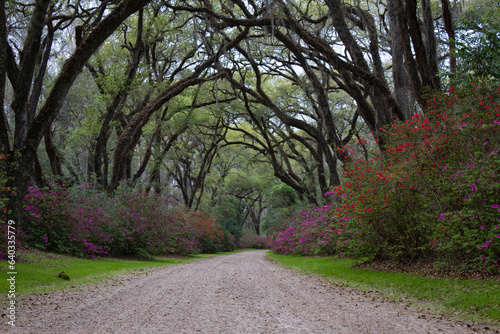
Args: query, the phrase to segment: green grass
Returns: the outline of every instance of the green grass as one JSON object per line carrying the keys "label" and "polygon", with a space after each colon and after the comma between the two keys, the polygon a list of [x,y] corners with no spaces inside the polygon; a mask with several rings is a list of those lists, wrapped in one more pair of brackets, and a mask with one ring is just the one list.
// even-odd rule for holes
{"label": "green grass", "polygon": [[286,267],[299,270],[303,272],[316,274],[326,277],[336,284],[355,288],[360,290],[373,292],[384,297],[397,300],[402,300],[423,310],[450,315],[462,319],[498,325],[500,324],[500,281],[494,279],[486,280],[481,280],[454,278],[436,278],[422,277],[405,273],[393,273],[351,268],[357,261],[349,259],[337,259],[329,257],[319,258],[279,255],[268,253],[269,257]]}
{"label": "green grass", "polygon": [[[36,293],[41,293],[56,290],[61,290],[74,287],[85,284],[97,284],[104,279],[116,275],[128,273],[153,267],[179,264],[193,261],[227,253],[210,254],[203,254],[185,257],[173,258],[166,258],[156,257],[154,261],[137,261],[105,258],[96,260],[84,259],[55,254],[32,251],[22,255],[23,261],[16,262],[15,267],[17,273],[16,278],[16,292],[18,296]],[[8,292],[7,271],[8,262],[0,261],[0,293],[4,294]],[[63,271],[70,276],[69,282],[58,277],[58,274]]]}

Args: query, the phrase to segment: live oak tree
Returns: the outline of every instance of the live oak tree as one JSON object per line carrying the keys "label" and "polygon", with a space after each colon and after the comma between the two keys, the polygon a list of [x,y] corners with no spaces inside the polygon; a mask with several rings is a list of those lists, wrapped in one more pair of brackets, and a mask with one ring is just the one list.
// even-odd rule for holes
{"label": "live oak tree", "polygon": [[[6,46],[7,60],[6,71],[15,93],[14,101],[11,106],[15,119],[15,126],[13,143],[2,142],[2,149],[4,153],[8,153],[11,160],[15,165],[13,184],[17,187],[18,194],[10,204],[10,208],[14,211],[14,217],[19,220],[19,214],[20,204],[29,182],[29,177],[36,158],[38,146],[47,128],[59,113],[63,102],[74,81],[88,60],[97,49],[120,25],[127,18],[146,5],[150,0],[143,0],[135,1],[127,0],[112,4],[107,1],[94,8],[84,8],[83,17],[87,15],[85,36],[81,36],[81,41],[66,60],[38,112],[34,114],[34,110],[40,99],[40,92],[37,88],[37,79],[43,76],[43,72],[36,72],[38,59],[44,59],[44,49],[50,48],[49,43],[42,44],[42,37],[46,27],[48,32],[46,39],[50,41],[50,31],[58,24],[63,24],[68,20],[74,19],[75,14],[69,18],[63,13],[59,15],[53,15],[54,3],[48,0],[38,0],[26,10],[31,12],[26,30],[16,42],[19,52],[17,56],[9,39]],[[0,132],[9,133],[4,121],[1,125]],[[75,12],[82,10],[81,4],[74,7]],[[43,61],[39,68],[43,68]],[[4,5],[2,11],[6,10]]]}
{"label": "live oak tree", "polygon": [[195,102],[190,106],[186,120],[189,124],[184,132],[178,136],[175,142],[163,161],[167,178],[172,181],[171,186],[180,190],[182,202],[189,208],[198,210],[205,188],[205,181],[209,172],[210,174],[214,159],[218,152],[222,141],[224,140],[227,130],[220,118],[214,117],[206,108],[210,107],[210,103],[200,103],[203,107],[197,106]]}
{"label": "live oak tree", "polygon": [[[456,72],[455,49],[454,2],[422,0],[355,1],[325,0],[266,1],[206,0],[66,2],[38,0],[16,2],[2,1],[0,16],[0,96],[12,94],[12,103],[4,107],[0,117],[0,150],[9,156],[12,176],[20,194],[9,206],[16,211],[32,174],[42,181],[42,170],[59,180],[68,172],[75,178],[75,166],[64,153],[73,145],[88,160],[87,181],[92,171],[101,186],[112,194],[121,184],[144,186],[146,190],[159,193],[170,187],[178,187],[183,202],[189,207],[202,208],[222,198],[222,189],[241,203],[243,217],[257,221],[265,213],[266,199],[255,191],[247,193],[240,187],[225,187],[226,177],[209,175],[216,168],[225,166],[216,153],[234,146],[236,152],[252,150],[280,182],[294,190],[303,202],[320,203],[325,192],[342,182],[339,171],[350,159],[343,148],[359,140],[363,147],[360,156],[368,160],[371,150],[385,146],[380,128],[426,108],[426,92],[441,89],[440,71],[446,67]],[[87,115],[92,117],[86,142],[68,141],[77,136],[61,131],[78,126]],[[212,118],[204,124],[175,122],[188,111],[192,116],[210,114]],[[68,95],[72,86],[71,99],[78,97],[85,112],[72,118]],[[79,83],[87,85],[90,75],[95,80],[92,88],[73,84],[83,70]],[[41,139],[47,156],[38,156]],[[84,101],[88,93],[96,95],[96,101]],[[370,135],[374,141],[363,141]],[[234,189],[241,190],[240,198]]]}
{"label": "live oak tree", "polygon": [[[117,126],[126,122],[126,115],[123,109],[137,74],[143,53],[143,44],[144,12],[140,9],[137,22],[135,42],[128,41],[127,32],[130,34],[129,28],[125,26],[123,29],[123,38],[113,44],[122,42],[124,47],[130,54],[128,64],[124,70],[123,75],[119,76],[115,73],[110,74],[106,74],[102,57],[100,63],[94,67],[91,63],[87,63],[87,67],[92,74],[101,93],[107,95],[111,95],[109,99],[110,100],[105,112],[102,116],[101,126],[93,150],[93,156],[90,160],[91,171],[94,172],[103,187],[107,189],[108,183],[108,158],[106,154],[108,140],[111,133],[113,120],[117,120]],[[111,93],[104,83],[117,79],[114,77],[123,77],[122,82]],[[146,93],[144,98],[139,103],[137,107],[148,102],[149,94]],[[124,167],[130,169],[130,162]]]}

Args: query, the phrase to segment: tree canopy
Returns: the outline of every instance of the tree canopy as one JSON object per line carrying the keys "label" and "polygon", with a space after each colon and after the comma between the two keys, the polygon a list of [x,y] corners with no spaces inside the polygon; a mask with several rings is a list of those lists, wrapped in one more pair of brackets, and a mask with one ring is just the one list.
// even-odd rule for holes
{"label": "tree canopy", "polygon": [[305,0],[288,1],[194,0],[53,1],[43,0],[4,1],[0,8],[0,100],[2,104],[0,131],[1,168],[9,175],[9,186],[18,190],[6,207],[19,220],[22,200],[29,186],[43,187],[53,182],[70,184],[89,183],[111,194],[121,187],[133,187],[156,194],[170,194],[189,208],[203,210],[240,229],[245,226],[260,234],[262,221],[269,228],[297,205],[324,204],[326,193],[345,182],[340,171],[358,157],[367,161],[387,144],[381,128],[426,112],[429,103],[428,94],[445,90],[451,84],[478,77],[488,80],[498,80],[498,51],[499,29],[497,21],[498,2],[485,0],[477,7],[468,1],[400,0],[377,1]]}

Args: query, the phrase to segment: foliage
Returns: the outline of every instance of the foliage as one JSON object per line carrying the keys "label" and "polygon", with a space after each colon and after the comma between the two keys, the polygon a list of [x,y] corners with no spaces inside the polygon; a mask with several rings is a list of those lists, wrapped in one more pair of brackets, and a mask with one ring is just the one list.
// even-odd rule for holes
{"label": "foliage", "polygon": [[240,244],[240,248],[264,249],[268,249],[269,247],[268,241],[266,237],[258,235],[252,234],[245,234],[241,239]]}
{"label": "foliage", "polygon": [[194,212],[188,211],[187,216],[185,219],[188,222],[193,234],[198,236],[197,240],[202,246],[202,251],[205,253],[212,253],[222,251],[231,251],[236,249],[236,238],[222,225],[217,223],[216,219],[208,216],[206,213],[200,211]]}
{"label": "foliage", "polygon": [[285,221],[289,220],[297,209],[300,201],[294,189],[285,184],[277,184],[272,187],[268,196],[267,197],[267,201],[269,205],[268,211],[261,225],[261,232],[265,234],[274,227],[279,226]]}
{"label": "foliage", "polygon": [[41,250],[87,257],[106,256],[120,256],[137,255],[146,259],[149,255],[170,254],[192,254],[225,250],[233,250],[235,246],[233,238],[230,234],[225,232],[215,220],[200,212],[191,212],[171,198],[141,193],[121,192],[112,197],[95,190],[90,184],[66,189],[63,185],[53,185],[46,189],[31,188],[25,199],[24,215],[26,238],[28,245]]}
{"label": "foliage", "polygon": [[311,208],[297,213],[291,218],[291,222],[270,230],[270,243],[272,251],[278,254],[305,255],[305,256],[314,255],[329,255],[334,254],[340,250],[343,243],[341,236],[345,231],[341,229],[332,227],[330,213],[331,205],[326,205],[320,208]]}
{"label": "foliage", "polygon": [[376,158],[367,160],[358,159],[346,167],[344,173],[346,181],[330,193],[342,203],[335,207],[326,206],[297,214],[295,220],[274,231],[272,242],[273,251],[282,254],[342,254],[360,257],[364,256],[386,258],[405,262],[420,259],[432,259],[442,266],[459,266],[463,268],[485,268],[494,273],[498,271],[500,255],[500,231],[498,227],[500,216],[500,159],[498,149],[500,145],[500,111],[499,107],[500,89],[471,85],[471,89],[456,93],[451,88],[448,93],[430,98],[431,109],[403,123],[396,123],[384,130],[386,142],[385,151]]}
{"label": "foliage", "polygon": [[498,20],[500,13],[500,7],[493,1],[485,1],[482,5],[476,7],[461,18],[457,23],[457,55],[460,60],[460,71],[465,73],[470,72],[476,77],[480,77],[497,80],[500,79],[500,24]]}
{"label": "foliage", "polygon": [[[189,207],[215,213],[224,234],[230,233],[238,241],[244,225],[253,227],[257,234],[264,233],[288,220],[301,202],[324,204],[320,195],[340,183],[338,164],[347,162],[336,149],[372,131],[377,139],[380,126],[408,116],[410,109],[424,107],[423,86],[441,87],[438,78],[438,59],[443,66],[456,44],[461,79],[472,74],[488,79],[498,78],[498,0],[481,0],[467,5],[470,9],[457,27],[457,41],[448,45],[442,40],[444,8],[434,3],[432,17],[415,8],[407,23],[394,28],[392,2],[361,5],[347,2],[267,3],[216,4],[209,1],[192,8],[177,6],[173,2],[131,1],[82,2],[78,7],[56,1],[47,12],[38,5],[30,9],[8,2],[5,41],[12,58],[7,70],[10,83],[6,89],[5,121],[0,122],[3,152],[24,150],[12,183],[22,193],[34,180],[40,188],[44,180],[99,184],[104,190],[115,191],[120,182],[134,184],[141,182],[148,191],[169,193]],[[104,244],[100,252],[140,253],[147,257],[145,239],[131,234],[105,231],[113,237],[112,245]],[[69,244],[64,235],[71,227],[59,225],[38,238],[37,247],[49,247],[43,238],[49,238],[65,252],[87,252]],[[114,215],[129,214],[116,199],[100,197]],[[127,230],[134,220],[102,217],[97,213],[96,219],[116,221],[115,225]],[[172,248],[179,249],[185,234],[176,232]],[[24,193],[11,202],[12,210],[19,210]],[[330,245],[313,247],[315,253],[331,252]],[[90,210],[96,206],[87,198],[79,203]],[[387,24],[379,24],[379,13],[386,13]],[[193,241],[212,249],[211,240]],[[35,221],[31,227],[33,236],[41,230]],[[48,198],[42,209],[48,212],[53,204]],[[398,43],[408,32],[411,36],[409,43]],[[368,157],[371,148],[365,145],[361,151]],[[56,211],[50,213],[56,222],[61,218]],[[289,185],[271,189],[277,181]],[[185,246],[187,251],[200,248],[193,244]],[[149,219],[156,219],[152,212],[145,212]],[[409,250],[418,241],[409,241]],[[430,31],[435,23],[435,36]],[[399,114],[396,102],[404,113]],[[257,20],[248,16],[251,11]]]}
{"label": "foliage", "polygon": [[216,205],[212,208],[211,213],[217,220],[221,226],[222,226],[236,238],[236,242],[240,241],[243,231],[242,226],[244,222],[244,217],[241,212],[242,212],[242,203],[237,200],[234,196],[226,195],[221,196],[221,203]]}
{"label": "foliage", "polygon": [[[268,166],[260,161],[256,162],[255,152],[240,145],[230,145],[220,149],[214,159],[212,169],[205,181],[205,197],[201,203],[204,203],[204,207],[223,226],[239,241],[243,233],[243,227],[250,228],[256,233],[260,234],[260,221],[266,205],[263,201],[264,193],[272,186],[274,178]],[[235,141],[244,140],[239,133],[229,131],[225,139],[229,141]]]}

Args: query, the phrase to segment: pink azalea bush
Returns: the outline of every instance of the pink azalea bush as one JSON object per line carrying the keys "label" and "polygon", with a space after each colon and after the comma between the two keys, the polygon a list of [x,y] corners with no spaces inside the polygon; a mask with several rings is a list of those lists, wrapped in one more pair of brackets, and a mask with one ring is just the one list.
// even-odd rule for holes
{"label": "pink azalea bush", "polygon": [[[17,192],[16,188],[10,188],[9,183],[10,179],[5,169],[9,169],[8,155],[0,155],[0,231],[0,259],[7,259],[8,252],[7,248],[9,239],[9,228],[7,223],[9,219],[8,204],[9,200],[15,196],[16,196]],[[17,230],[17,226],[15,224],[10,227],[10,238],[15,237],[15,246],[17,250],[25,246],[22,242],[23,232]]]}
{"label": "pink azalea bush", "polygon": [[234,238],[223,230],[214,219],[201,212],[191,212],[171,198],[141,193],[125,193],[109,196],[93,189],[92,185],[82,185],[77,188],[67,188],[63,186],[53,185],[47,189],[30,188],[24,202],[23,222],[27,245],[44,250],[89,257],[104,256],[119,256],[147,254],[151,255],[168,254],[190,254],[234,249]]}
{"label": "pink azalea bush", "polygon": [[473,263],[483,266],[498,267],[500,258],[500,142],[500,88],[485,87],[481,88],[472,85],[470,89],[457,93],[450,89],[447,94],[432,97],[429,101],[430,108],[422,115],[418,114],[403,123],[396,123],[384,130],[385,148],[376,158],[367,161],[353,158],[344,171],[344,183],[329,193],[336,205],[303,212],[296,215],[295,220],[274,231],[272,238],[273,251],[280,253],[309,255],[316,254],[341,254],[395,259],[402,261],[429,259],[448,264]]}

